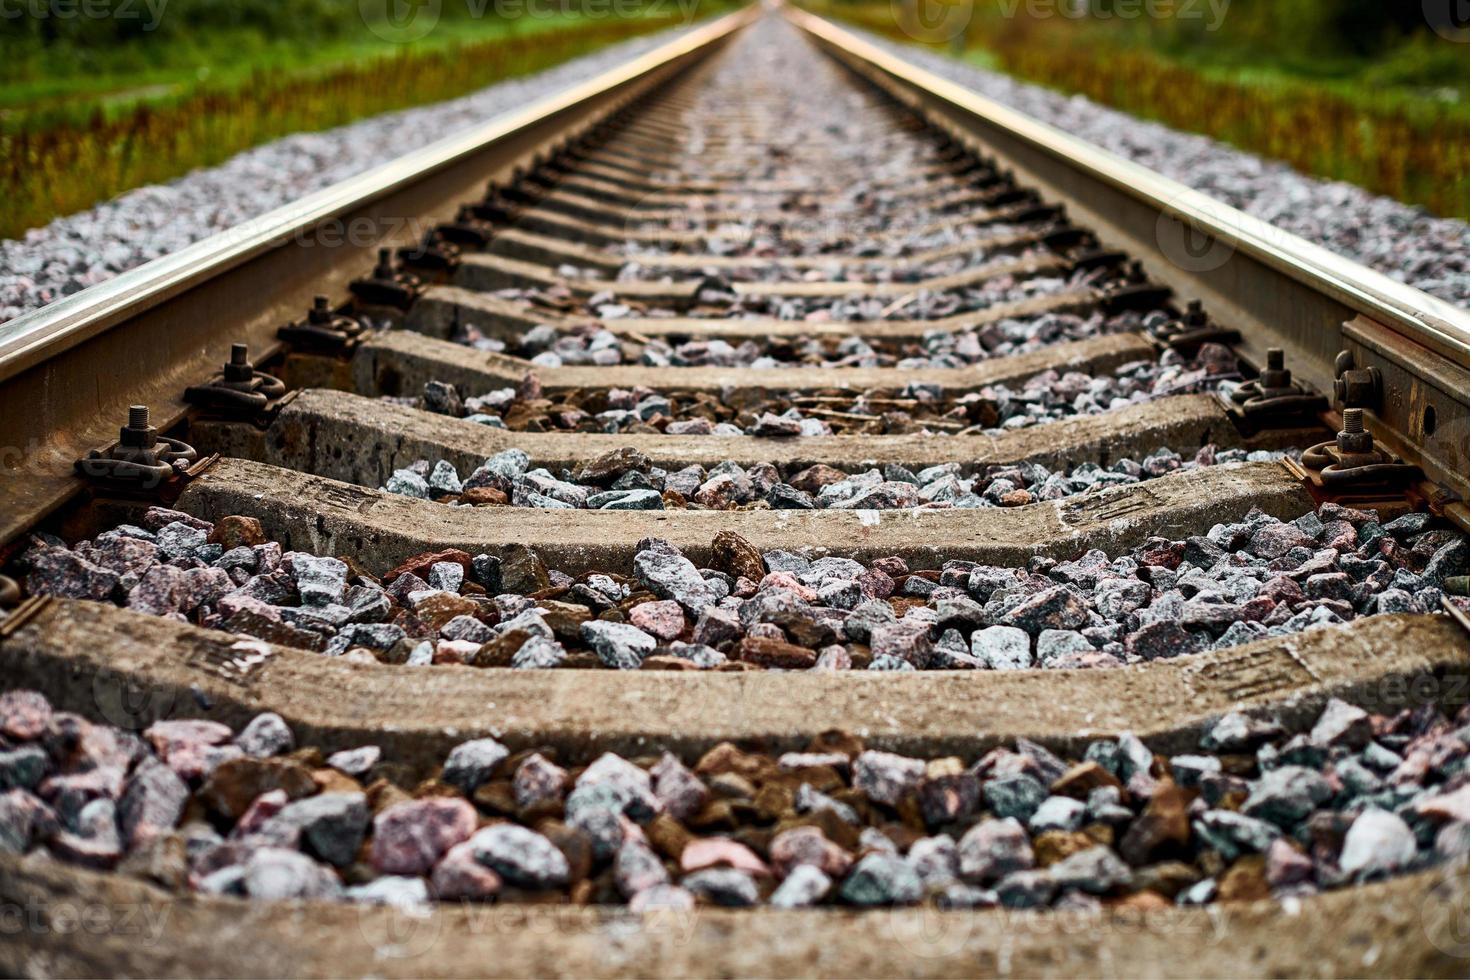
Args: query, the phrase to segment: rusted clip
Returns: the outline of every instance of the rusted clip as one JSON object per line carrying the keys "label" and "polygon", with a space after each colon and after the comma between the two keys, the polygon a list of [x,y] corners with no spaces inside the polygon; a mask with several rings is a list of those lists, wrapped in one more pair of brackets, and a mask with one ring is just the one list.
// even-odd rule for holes
{"label": "rusted clip", "polygon": [[1323,488],[1327,490],[1401,487],[1424,477],[1418,466],[1405,463],[1393,455],[1375,447],[1372,435],[1364,426],[1364,410],[1354,406],[1343,410],[1343,427],[1335,440],[1317,444],[1303,453],[1302,463]]}
{"label": "rusted clip", "polygon": [[317,296],[306,320],[292,322],[278,331],[278,337],[282,340],[311,351],[322,353],[341,353],[355,346],[363,332],[363,325],[351,317],[333,312],[327,296]]}
{"label": "rusted clip", "polygon": [[1237,330],[1222,327],[1212,323],[1200,300],[1190,300],[1184,314],[1164,326],[1161,338],[1170,348],[1190,358],[1206,343],[1232,344],[1240,340],[1241,336]]}
{"label": "rusted clip", "polygon": [[1008,184],[983,197],[980,203],[985,207],[991,209],[1041,203],[1040,195],[1033,189],[1010,186]]}
{"label": "rusted clip", "polygon": [[1123,265],[1129,260],[1125,252],[1105,249],[1091,249],[1075,256],[1072,260],[1072,267],[1074,271],[1091,271],[1099,269],[1112,269]]}
{"label": "rusted clip", "polygon": [[280,379],[255,369],[249,359],[247,345],[240,343],[231,345],[231,355],[221,371],[204,384],[187,388],[185,392],[185,400],[210,412],[227,418],[248,419],[256,418],[286,393],[286,386]]}
{"label": "rusted clip", "polygon": [[1327,409],[1327,399],[1292,379],[1291,371],[1285,367],[1283,349],[1270,347],[1267,352],[1267,365],[1256,380],[1244,383],[1231,393],[1230,400],[1235,410],[1257,428],[1276,426],[1294,425]]}
{"label": "rusted clip", "polygon": [[1067,214],[1065,206],[1057,204],[1024,204],[1006,219],[1009,223],[1020,224],[1048,223],[1057,224],[1064,224],[1067,220]]}
{"label": "rusted clip", "polygon": [[1090,230],[1071,225],[1061,224],[1043,235],[1040,242],[1051,251],[1064,252],[1079,248],[1088,248],[1097,246],[1097,239]]}
{"label": "rusted clip", "polygon": [[354,280],[350,285],[350,290],[355,297],[365,304],[407,310],[422,288],[422,282],[417,275],[394,268],[392,249],[382,247],[378,254],[378,262],[370,277]]}
{"label": "rusted clip", "polygon": [[156,490],[199,458],[196,449],[180,440],[158,435],[157,429],[150,424],[148,407],[144,405],[130,406],[128,423],[121,428],[118,443],[106,452],[93,450],[83,459],[75,462],[77,473],[110,490],[129,492]]}
{"label": "rusted clip", "polygon": [[1372,366],[1357,368],[1352,351],[1342,350],[1335,358],[1334,398],[1345,408],[1361,408],[1376,412],[1381,408],[1383,387],[1382,375],[1378,368]]}
{"label": "rusted clip", "polygon": [[21,600],[21,590],[18,582],[7,576],[0,575],[0,609],[7,610],[15,608]]}
{"label": "rusted clip", "polygon": [[460,263],[461,251],[458,246],[447,241],[433,230],[426,233],[420,245],[401,247],[396,255],[405,267],[420,270],[426,274],[438,276],[452,272]]}
{"label": "rusted clip", "polygon": [[491,184],[491,194],[496,193],[514,205],[532,205],[544,194],[544,189],[531,186],[531,182],[527,178],[527,173],[523,168],[517,167],[513,170],[510,181],[504,185]]}
{"label": "rusted clip", "polygon": [[1106,315],[1115,315],[1129,311],[1145,313],[1161,308],[1172,299],[1173,293],[1169,287],[1161,284],[1145,282],[1139,283],[1132,282],[1128,284],[1115,287],[1107,291],[1102,297],[1099,304]]}
{"label": "rusted clip", "polygon": [[460,208],[454,221],[441,224],[435,227],[434,233],[443,240],[461,248],[482,249],[488,245],[493,236],[493,229],[489,223],[479,217],[477,210],[481,205],[467,205]]}

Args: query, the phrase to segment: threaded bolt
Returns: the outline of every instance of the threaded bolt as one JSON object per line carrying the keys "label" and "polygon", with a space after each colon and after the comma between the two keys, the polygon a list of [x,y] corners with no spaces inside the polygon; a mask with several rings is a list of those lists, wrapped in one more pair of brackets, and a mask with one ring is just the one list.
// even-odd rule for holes
{"label": "threaded bolt", "polygon": [[235,366],[248,366],[248,348],[246,344],[240,343],[233,343],[231,346],[230,363]]}
{"label": "threaded bolt", "polygon": [[1269,348],[1267,351],[1267,369],[1273,371],[1279,371],[1284,369],[1284,351],[1280,348]]}
{"label": "threaded bolt", "polygon": [[328,311],[330,301],[328,297],[324,295],[317,295],[314,300],[314,310],[324,312]]}
{"label": "threaded bolt", "polygon": [[150,423],[150,414],[149,407],[145,405],[134,405],[129,407],[129,420],[128,424],[129,428],[140,429],[145,429],[149,427]]}
{"label": "threaded bolt", "polygon": [[1350,434],[1360,434],[1364,432],[1363,408],[1350,407],[1344,409],[1342,413],[1343,425],[1343,432]]}

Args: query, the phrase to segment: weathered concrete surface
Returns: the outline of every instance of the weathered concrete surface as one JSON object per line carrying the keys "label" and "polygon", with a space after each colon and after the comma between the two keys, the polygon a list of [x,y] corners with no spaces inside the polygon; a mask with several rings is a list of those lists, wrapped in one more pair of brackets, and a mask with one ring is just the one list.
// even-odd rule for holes
{"label": "weathered concrete surface", "polygon": [[[1164,911],[1146,916],[1106,910],[1095,914],[911,909],[862,912],[830,908],[794,911],[702,909],[637,915],[622,909],[590,906],[446,905],[420,917],[382,907],[300,902],[250,903],[236,899],[173,895],[134,879],[71,868],[41,859],[0,856],[0,903],[33,911],[35,925],[0,947],[0,969],[12,976],[237,976],[244,970],[260,976],[464,977],[718,976],[807,977],[1024,977],[1464,976],[1463,945],[1455,930],[1470,892],[1465,875],[1439,870],[1305,899],[1288,911],[1271,901]],[[102,910],[89,930],[78,929],[75,917],[80,910]]]}
{"label": "weathered concrete surface", "polygon": [[[1162,911],[1146,916],[1104,910],[1095,914],[907,909],[862,912],[830,908],[796,911],[701,909],[692,912],[634,914],[622,909],[590,906],[446,905],[420,917],[379,906],[297,902],[251,903],[236,899],[175,896],[137,880],[6,855],[0,857],[0,902],[29,912],[30,927],[0,946],[0,970],[11,976],[209,976],[416,977],[764,976],[1025,977],[1464,976],[1463,941],[1455,931],[1470,893],[1465,874],[1439,870],[1305,899],[1288,911],[1273,901]],[[82,909],[95,912],[84,932],[76,917]]]}
{"label": "weathered concrete surface", "polygon": [[[795,194],[807,192],[811,186],[808,180],[748,175],[723,178],[702,175],[697,178],[674,172],[659,177],[641,169],[633,169],[619,163],[607,164],[590,156],[576,162],[576,173],[610,182],[629,191],[647,194],[698,194],[702,195],[743,194]],[[953,181],[965,178],[951,165],[939,170],[876,181],[868,185],[876,192],[900,192],[912,187],[936,184],[948,186]]]}
{"label": "weathered concrete surface", "polygon": [[[556,188],[593,200],[616,206],[670,211],[691,208],[737,209],[754,203],[761,207],[782,205],[782,200],[761,200],[771,192],[756,188],[754,193],[734,187],[721,194],[679,192],[666,190],[650,191],[643,186],[631,186],[619,179],[595,175],[580,169],[557,181]],[[964,188],[978,188],[974,179],[959,178],[954,180],[917,182],[886,191],[883,196],[885,203],[921,208],[940,205]],[[803,204],[821,203],[829,206],[841,204],[848,195],[840,180],[834,180],[825,187],[789,192],[785,197],[798,197]]]}
{"label": "weathered concrete surface", "polygon": [[859,734],[869,746],[918,755],[957,755],[971,761],[1022,736],[1067,753],[1081,753],[1090,740],[1132,731],[1160,754],[1197,751],[1199,734],[1230,709],[1278,718],[1291,730],[1310,728],[1331,696],[1389,713],[1441,697],[1452,710],[1470,694],[1470,639],[1448,616],[1379,616],[1222,650],[1118,669],[944,672],[705,672],[479,669],[461,666],[410,667],[359,663],[274,645],[252,659],[233,645],[245,639],[103,604],[48,599],[30,621],[0,643],[10,685],[40,689],[59,707],[139,730],[159,718],[200,717],[240,726],[265,709],[281,713],[302,741],[328,752],[372,742],[416,777],[427,775],[458,741],[491,734],[517,749],[551,745],[564,761],[587,762],[606,750],[637,756],[666,749],[693,759],[724,739],[758,741],[772,751],[798,750],[823,731],[839,728]]}
{"label": "weathered concrete surface", "polygon": [[831,368],[800,367],[761,369],[700,367],[672,368],[640,366],[538,368],[523,359],[478,350],[405,330],[378,333],[360,345],[353,356],[353,376],[359,392],[394,395],[418,393],[428,380],[452,383],[467,395],[516,385],[533,370],[549,394],[575,389],[634,388],[642,385],[659,391],[704,392],[719,395],[732,390],[804,391],[861,391],[880,388],[897,390],[910,383],[937,385],[954,394],[976,391],[989,385],[1020,382],[1048,369],[1102,373],[1128,362],[1153,357],[1154,350],[1140,334],[1119,334],[1054,345],[1034,352],[980,362],[972,367],[951,369]]}
{"label": "weathered concrete surface", "polygon": [[[692,278],[678,281],[587,279],[561,276],[551,266],[495,254],[470,254],[463,257],[453,276],[453,284],[462,288],[478,290],[566,288],[572,295],[584,298],[605,293],[650,304],[686,308],[695,304],[702,282]],[[949,274],[913,281],[882,281],[839,280],[772,282],[735,282],[728,284],[738,296],[823,298],[845,296],[903,297],[920,291],[941,292],[978,287],[991,280],[1003,277],[1024,278],[1062,273],[1071,268],[1071,261],[1055,254],[1014,258],[1004,257]]]}
{"label": "weathered concrete surface", "polygon": [[778,549],[847,556],[864,561],[897,554],[917,568],[937,568],[950,558],[1017,566],[1036,554],[1066,559],[1096,547],[1114,553],[1137,546],[1154,534],[1174,538],[1205,532],[1215,523],[1241,519],[1252,507],[1287,520],[1313,509],[1311,497],[1278,462],[1223,465],[1061,500],[1001,509],[909,511],[649,511],[633,512],[451,507],[245,460],[221,459],[193,480],[177,501],[177,508],[212,521],[233,514],[255,517],[287,548],[352,557],[367,569],[385,572],[413,555],[451,547],[496,554],[513,545],[531,543],[549,566],[574,575],[595,570],[625,570],[644,537],[667,538],[700,567],[714,560],[710,541],[722,529],[737,532],[762,551]]}
{"label": "weathered concrete surface", "polygon": [[[994,305],[981,310],[928,320],[838,321],[814,322],[785,320],[769,317],[722,319],[683,317],[631,317],[597,321],[608,330],[629,338],[677,337],[722,339],[736,343],[749,339],[757,341],[805,337],[828,338],[862,337],[870,340],[911,341],[930,333],[969,330],[1006,319],[1033,317],[1048,313],[1086,313],[1096,306],[1102,295],[1090,286]],[[463,325],[472,325],[487,335],[513,344],[524,332],[541,323],[588,322],[591,318],[572,316],[524,302],[508,300],[483,291],[440,285],[427,287],[411,308],[404,323],[408,330],[447,340]]]}
{"label": "weathered concrete surface", "polygon": [[843,268],[881,268],[899,271],[948,258],[979,253],[1008,254],[1039,243],[1043,232],[1019,232],[958,241],[897,256],[862,256],[840,255],[755,257],[689,253],[640,252],[627,254],[594,247],[564,237],[540,234],[516,228],[508,228],[496,232],[488,248],[488,253],[553,266],[567,264],[597,271],[606,276],[614,275],[627,264],[635,262],[645,269],[694,272],[707,270],[742,269],[758,266],[800,270]]}
{"label": "weathered concrete surface", "polygon": [[[907,436],[845,436],[786,439],[662,435],[512,432],[339,391],[307,388],[285,406],[264,432],[250,423],[195,422],[190,428],[191,440],[201,453],[246,458],[366,486],[381,486],[394,471],[422,459],[448,459],[465,476],[488,457],[511,447],[528,452],[534,464],[560,471],[621,447],[633,447],[667,470],[698,463],[708,468],[730,459],[743,467],[769,461],[787,476],[816,462],[853,470],[892,463],[917,468],[952,462],[960,464],[967,474],[987,466],[1028,461],[1059,469],[1090,462],[1106,465],[1125,456],[1139,457],[1165,446],[1187,455],[1208,442],[1223,448],[1261,446],[1261,439],[1242,440],[1217,400],[1207,395],[1175,396],[1101,415],[1081,416],[995,435],[971,435],[913,439]],[[1297,445],[1321,441],[1305,435]]]}
{"label": "weathered concrete surface", "polygon": [[[560,209],[536,205],[515,214],[516,226],[542,233],[568,235],[590,244],[605,246],[629,242],[666,248],[702,246],[713,232],[702,230],[678,230],[662,227],[650,227],[655,221],[639,214],[625,218],[600,213],[594,201],[586,201],[587,207],[574,209],[565,201]],[[1022,209],[1008,207],[997,209],[973,209],[911,227],[861,236],[863,240],[880,243],[909,241],[956,228],[984,226],[1013,220]],[[782,240],[790,244],[827,245],[840,243],[854,237],[840,222],[819,221],[814,224],[793,221],[787,216],[781,235]],[[738,240],[739,228],[719,228],[719,238],[724,241]],[[711,212],[700,216],[712,222],[716,216]]]}

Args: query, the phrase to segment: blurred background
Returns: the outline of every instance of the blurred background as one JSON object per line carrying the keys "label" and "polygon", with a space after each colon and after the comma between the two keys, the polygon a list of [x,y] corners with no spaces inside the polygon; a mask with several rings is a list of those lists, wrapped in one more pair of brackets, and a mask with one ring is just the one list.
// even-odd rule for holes
{"label": "blurred background", "polygon": [[719,0],[0,0],[0,240],[135,187],[169,179],[285,134],[326,129],[366,116],[452,98],[510,77],[537,71],[616,41],[671,28],[737,5]]}
{"label": "blurred background", "polygon": [[[164,181],[287,133],[325,129],[368,115],[455,97],[505,78],[538,70],[618,40],[683,25],[737,5],[716,0],[0,0],[0,238],[9,238],[142,184]],[[1458,0],[1397,2],[1381,0],[802,0],[819,13],[1183,129],[1205,134],[1325,178],[1346,180],[1445,216],[1470,217],[1470,105],[1470,33],[1452,19]]]}
{"label": "blurred background", "polygon": [[940,48],[980,65],[1071,94],[1077,94],[1183,131],[1202,133],[1317,176],[1348,181],[1444,216],[1470,217],[1470,6],[1457,0],[919,0],[809,0],[809,8],[890,37]]}

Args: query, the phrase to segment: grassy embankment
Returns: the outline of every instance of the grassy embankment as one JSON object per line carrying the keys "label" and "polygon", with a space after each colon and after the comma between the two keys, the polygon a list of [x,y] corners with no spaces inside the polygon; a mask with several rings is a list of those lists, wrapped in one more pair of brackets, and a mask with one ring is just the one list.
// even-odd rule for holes
{"label": "grassy embankment", "polygon": [[[10,237],[140,185],[167,180],[288,133],[328,129],[366,116],[456,97],[503,79],[543,69],[611,43],[687,23],[686,10],[672,3],[623,4],[623,17],[561,9],[544,16],[497,17],[493,5],[477,4],[484,16],[472,16],[459,0],[447,0],[435,30],[407,44],[385,39],[363,22],[355,0],[169,0],[152,30],[143,30],[147,8],[138,2],[139,18],[129,21],[8,21],[0,24],[6,38],[6,59],[0,59],[0,238]],[[730,9],[727,0],[700,0],[697,17]]]}
{"label": "grassy embankment", "polygon": [[1374,9],[1343,0],[1237,0],[1210,31],[1205,21],[1028,17],[1026,3],[975,0],[965,31],[954,39],[956,19],[934,14],[938,0],[930,0],[930,23],[946,26],[926,31],[912,15],[912,1],[810,0],[812,9],[899,40],[930,44],[981,65],[1070,94],[1076,94],[1182,130],[1202,133],[1321,177],[1347,181],[1446,216],[1470,217],[1470,45],[1446,39],[1392,6]]}

